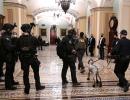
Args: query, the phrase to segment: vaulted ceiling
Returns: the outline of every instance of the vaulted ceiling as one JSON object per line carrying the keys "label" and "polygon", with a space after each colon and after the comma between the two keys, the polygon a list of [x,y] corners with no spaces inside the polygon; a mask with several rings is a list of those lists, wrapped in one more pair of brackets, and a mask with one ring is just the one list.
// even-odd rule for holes
{"label": "vaulted ceiling", "polygon": [[106,6],[108,7],[113,6],[113,1],[115,0],[76,0],[75,4],[71,4],[70,7],[70,8],[67,13],[66,15],[62,10],[60,6],[57,5],[59,4],[54,1],[56,0],[3,0],[6,2],[12,2],[21,3],[26,5],[28,9],[28,14],[32,14],[36,19],[36,23],[40,24],[41,25],[43,24],[48,25],[57,24],[55,25],[66,26],[66,27],[70,24],[74,24],[76,18],[83,16],[86,16],[87,14],[87,9],[92,9],[90,8],[98,7],[102,6],[102,7]]}

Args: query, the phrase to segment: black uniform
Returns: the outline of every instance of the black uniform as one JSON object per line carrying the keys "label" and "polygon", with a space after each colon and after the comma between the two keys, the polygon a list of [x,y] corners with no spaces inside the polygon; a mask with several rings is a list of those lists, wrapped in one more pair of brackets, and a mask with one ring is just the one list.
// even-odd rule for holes
{"label": "black uniform", "polygon": [[[130,40],[125,37],[122,37],[118,42],[116,46],[115,47],[114,49],[113,47],[112,53],[113,55],[117,55],[118,57],[117,56],[115,67],[114,72],[118,78],[119,80],[119,84],[118,85],[124,88],[124,92],[128,91],[129,87],[128,82],[125,77],[125,73],[128,67],[130,59]],[[121,31],[121,34],[126,34],[126,32]]]}
{"label": "black uniform", "polygon": [[88,38],[86,37],[85,36],[86,40],[86,56],[88,56]]}
{"label": "black uniform", "polygon": [[42,50],[43,48],[42,49],[43,43],[43,41],[41,36],[39,36],[38,39],[39,44],[38,49],[38,50]]}
{"label": "black uniform", "polygon": [[16,59],[15,56],[16,45],[14,44],[13,44],[11,35],[12,35],[11,31],[13,30],[14,26],[11,24],[4,24],[3,28],[5,31],[2,35],[2,47],[4,50],[4,55],[5,53],[4,57],[5,56],[4,58],[6,65],[5,80],[5,88],[8,90],[13,90],[17,88],[12,86],[15,84],[14,83],[14,79],[13,75],[15,64]]}
{"label": "black uniform", "polygon": [[75,65],[76,57],[75,53],[76,55],[75,48],[75,40],[74,40],[72,35],[74,34],[70,32],[72,31],[68,31],[71,33],[67,33],[69,34],[64,38],[63,39],[62,41],[64,45],[64,49],[63,47],[64,53],[67,55],[62,59],[63,61],[62,76],[62,83],[63,85],[67,83],[66,75],[67,73],[68,68],[70,65],[71,77],[73,85],[79,85],[78,80],[77,82],[76,71],[76,66]]}
{"label": "black uniform", "polygon": [[56,41],[56,45],[58,45],[61,41],[59,37],[57,37],[55,41]]}
{"label": "black uniform", "polygon": [[99,46],[99,52],[100,58],[98,58],[103,60],[105,55],[104,54],[104,47],[106,46],[105,42],[107,41],[105,39],[102,35],[101,38],[100,37],[98,48]]}
{"label": "black uniform", "polygon": [[92,58],[94,55],[93,51],[94,53],[95,44],[95,39],[92,35],[90,39],[89,37],[88,44],[90,55]]}
{"label": "black uniform", "polygon": [[117,44],[119,40],[119,38],[114,38],[112,42],[112,48],[114,48]]}
{"label": "black uniform", "polygon": [[23,79],[25,87],[24,92],[27,94],[29,94],[30,87],[29,78],[29,66],[31,65],[32,68],[34,73],[35,82],[36,90],[40,90],[45,88],[45,86],[41,86],[39,72],[39,68],[40,62],[37,57],[36,54],[37,52],[36,47],[38,44],[38,43],[37,39],[33,36],[29,34],[30,29],[30,25],[28,24],[23,24],[21,28],[23,32],[27,32],[22,34],[24,35],[20,36],[20,37],[18,41],[19,51],[19,56],[21,63],[21,67],[23,71]]}
{"label": "black uniform", "polygon": [[[18,60],[18,44],[17,46],[18,41],[18,37],[16,37],[12,36],[12,44],[16,46],[13,52],[15,62],[14,67],[16,64],[16,63]],[[16,82],[13,77],[13,83],[14,85],[18,85],[19,83],[20,82]],[[13,70],[13,74],[15,70],[15,66],[14,69],[11,70]]]}
{"label": "black uniform", "polygon": [[1,42],[2,38],[0,35],[0,82],[5,80],[2,79],[3,75],[4,77],[3,69],[3,65],[5,61],[4,59],[5,57],[4,51],[2,47],[2,42],[1,44],[2,40]]}

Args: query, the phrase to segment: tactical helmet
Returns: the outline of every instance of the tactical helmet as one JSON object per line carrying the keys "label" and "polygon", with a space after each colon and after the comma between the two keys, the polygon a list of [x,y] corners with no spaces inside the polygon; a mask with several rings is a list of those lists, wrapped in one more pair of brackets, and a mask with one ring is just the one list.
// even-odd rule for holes
{"label": "tactical helmet", "polygon": [[2,29],[6,31],[10,31],[14,29],[15,26],[9,23],[7,23],[3,25]]}
{"label": "tactical helmet", "polygon": [[120,33],[120,34],[125,35],[127,35],[127,31],[126,30],[122,30]]}
{"label": "tactical helmet", "polygon": [[84,35],[84,33],[82,32],[80,32],[80,37],[83,37]]}
{"label": "tactical helmet", "polygon": [[31,28],[30,24],[24,24],[21,26],[21,30],[24,32],[30,32]]}
{"label": "tactical helmet", "polygon": [[73,36],[73,31],[72,30],[68,30],[68,36],[71,37]]}

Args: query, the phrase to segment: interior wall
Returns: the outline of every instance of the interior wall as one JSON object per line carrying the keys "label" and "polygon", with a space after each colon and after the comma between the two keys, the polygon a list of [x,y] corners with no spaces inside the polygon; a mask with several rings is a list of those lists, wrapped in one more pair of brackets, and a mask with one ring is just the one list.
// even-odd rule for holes
{"label": "interior wall", "polygon": [[[96,39],[96,46],[97,48],[97,46],[99,42],[100,35],[103,33],[105,38],[106,38],[106,43],[108,46],[109,38],[109,22],[110,18],[114,13],[113,12],[113,8],[111,7],[96,7],[98,8],[94,8],[91,10],[90,23],[91,23],[90,26],[91,24],[90,28],[91,26],[90,30],[91,34],[93,34]],[[97,56],[98,54],[98,50],[99,49],[95,48],[95,52]]]}
{"label": "interior wall", "polygon": [[80,18],[76,19],[76,28],[78,32],[78,34],[79,36],[80,32],[84,32],[86,35],[87,30],[86,29],[86,16],[82,16],[84,17],[78,17]]}
{"label": "interior wall", "polygon": [[3,15],[3,0],[0,0],[0,14]]}
{"label": "interior wall", "polygon": [[[119,22],[119,33],[122,29],[126,29],[128,32],[129,33],[130,33],[130,2],[129,0],[120,0],[119,7],[120,5],[119,13],[118,11],[119,15],[119,18],[118,16]],[[130,34],[129,35],[128,33],[128,38],[130,38]]]}
{"label": "interior wall", "polygon": [[13,23],[11,24],[16,23],[17,25],[17,26],[14,31],[17,33],[18,33],[19,36],[21,33],[21,29],[20,28],[23,22],[24,23],[25,23],[27,19],[26,18],[26,10],[27,10],[26,6],[21,4],[8,2],[4,2],[4,12],[5,18],[4,23]]}

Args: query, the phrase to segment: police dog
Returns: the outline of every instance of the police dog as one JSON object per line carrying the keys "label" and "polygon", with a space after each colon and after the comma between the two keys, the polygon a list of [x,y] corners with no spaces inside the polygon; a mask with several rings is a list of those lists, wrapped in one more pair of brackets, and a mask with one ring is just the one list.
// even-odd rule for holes
{"label": "police dog", "polygon": [[90,74],[94,75],[93,76],[93,78],[94,84],[93,82],[93,87],[100,86],[98,87],[102,87],[102,83],[101,78],[99,74],[98,67],[95,65],[94,64],[95,60],[94,62],[93,59],[91,59],[88,61],[89,67],[88,77],[87,80],[90,80]]}

